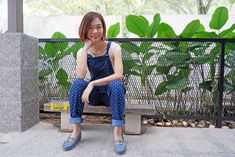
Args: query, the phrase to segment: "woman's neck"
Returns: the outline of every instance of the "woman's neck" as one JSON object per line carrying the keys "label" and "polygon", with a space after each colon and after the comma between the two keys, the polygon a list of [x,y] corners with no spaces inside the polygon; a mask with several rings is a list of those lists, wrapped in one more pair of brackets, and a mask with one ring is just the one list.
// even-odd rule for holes
{"label": "woman's neck", "polygon": [[104,49],[105,51],[106,46],[106,42],[104,41],[98,41],[100,42],[96,42],[92,44],[91,50],[94,55],[98,55],[102,53],[103,53]]}

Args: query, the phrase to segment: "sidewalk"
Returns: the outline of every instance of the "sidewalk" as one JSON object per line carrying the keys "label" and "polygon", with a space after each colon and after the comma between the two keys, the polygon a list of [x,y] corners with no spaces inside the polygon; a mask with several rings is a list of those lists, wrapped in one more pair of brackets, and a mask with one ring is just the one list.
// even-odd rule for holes
{"label": "sidewalk", "polygon": [[[181,128],[159,127],[148,127],[144,135],[137,136],[129,135],[124,135],[127,145],[127,153],[122,156],[131,157],[196,157],[200,156],[211,157],[235,157],[235,129],[213,129],[205,128],[201,129],[197,128]],[[64,133],[58,132],[58,129],[49,123],[40,122],[30,129],[22,133],[18,132],[8,133],[0,133],[0,156],[3,157],[114,157],[118,156],[113,152],[113,139],[112,126],[104,124],[100,125],[90,124],[83,124],[82,129],[82,140],[75,149],[67,152],[62,151],[62,144],[69,134],[70,133]]]}

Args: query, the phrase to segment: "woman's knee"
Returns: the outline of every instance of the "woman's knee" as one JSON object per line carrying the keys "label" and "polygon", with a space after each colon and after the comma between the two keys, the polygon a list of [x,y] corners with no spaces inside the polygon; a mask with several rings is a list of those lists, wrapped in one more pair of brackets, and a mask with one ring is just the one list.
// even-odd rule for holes
{"label": "woman's knee", "polygon": [[113,80],[109,83],[109,87],[117,87],[122,86],[121,81],[119,80]]}
{"label": "woman's knee", "polygon": [[88,84],[85,80],[81,79],[78,79],[74,80],[70,88],[69,93],[76,91],[75,92],[83,91],[87,85]]}
{"label": "woman's knee", "polygon": [[111,90],[123,90],[124,92],[124,87],[121,81],[119,80],[113,80],[108,84],[110,85],[108,85]]}

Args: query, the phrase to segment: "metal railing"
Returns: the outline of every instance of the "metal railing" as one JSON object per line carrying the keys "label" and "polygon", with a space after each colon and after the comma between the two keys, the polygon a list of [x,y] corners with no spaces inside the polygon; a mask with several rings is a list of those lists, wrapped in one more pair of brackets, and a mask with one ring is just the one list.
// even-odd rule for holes
{"label": "metal railing", "polygon": [[[223,120],[235,120],[235,39],[161,39],[121,38],[109,39],[109,40],[118,43],[122,48],[125,76],[124,83],[127,89],[126,98],[126,102],[139,103],[149,103],[155,105],[157,113],[154,117],[157,118],[182,119],[215,120],[217,128],[221,126]],[[66,100],[69,87],[72,82],[75,78],[74,72],[76,64],[75,56],[78,50],[82,47],[82,43],[77,39],[39,39],[39,73],[41,100],[42,104],[53,99]]]}

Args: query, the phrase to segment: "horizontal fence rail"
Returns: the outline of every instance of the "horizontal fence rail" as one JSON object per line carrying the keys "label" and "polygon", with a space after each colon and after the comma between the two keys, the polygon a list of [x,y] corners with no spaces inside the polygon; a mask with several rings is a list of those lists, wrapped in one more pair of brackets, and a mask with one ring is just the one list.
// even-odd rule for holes
{"label": "horizontal fence rail", "polygon": [[[137,103],[149,103],[155,105],[157,114],[154,116],[147,116],[145,117],[158,118],[183,119],[213,120],[216,121],[216,126],[221,127],[223,120],[235,120],[235,39],[184,39],[180,39],[132,38],[117,38],[113,39],[107,39],[120,45],[122,49],[124,69],[125,76],[123,82],[126,88],[126,102]],[[76,59],[77,53],[83,45],[78,38],[71,39],[39,39],[39,70],[40,92],[40,101],[42,105],[54,99],[59,100],[67,100],[67,93],[72,82],[76,78],[74,72],[76,65]],[[86,79],[89,80],[89,75]]]}

